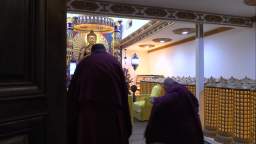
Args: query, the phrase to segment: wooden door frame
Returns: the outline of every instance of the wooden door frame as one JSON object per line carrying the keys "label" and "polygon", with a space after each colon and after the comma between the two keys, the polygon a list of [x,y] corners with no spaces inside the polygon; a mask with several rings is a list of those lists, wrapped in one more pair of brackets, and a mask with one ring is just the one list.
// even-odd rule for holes
{"label": "wooden door frame", "polygon": [[97,14],[109,16],[117,16],[133,18],[152,19],[160,20],[181,21],[196,23],[224,25],[232,26],[245,27],[252,27],[255,22],[255,17],[249,17],[235,16],[223,14],[218,14],[199,11],[193,11],[177,9],[169,8],[152,7],[148,6],[129,4],[110,2],[106,2],[97,0],[91,1],[93,0],[67,0],[67,12],[75,12],[89,14]]}
{"label": "wooden door frame", "polygon": [[67,124],[66,119],[66,88],[65,84],[66,32],[66,0],[2,0],[0,14],[2,18],[0,32],[1,30],[0,43],[1,41],[0,72],[0,143],[23,143],[54,144],[66,144],[67,138],[66,130]]}
{"label": "wooden door frame", "polygon": [[48,100],[48,109],[47,138],[47,144],[67,144],[67,102],[65,81],[66,69],[66,0],[46,0],[46,20],[45,18],[46,26],[46,59],[46,93]]}

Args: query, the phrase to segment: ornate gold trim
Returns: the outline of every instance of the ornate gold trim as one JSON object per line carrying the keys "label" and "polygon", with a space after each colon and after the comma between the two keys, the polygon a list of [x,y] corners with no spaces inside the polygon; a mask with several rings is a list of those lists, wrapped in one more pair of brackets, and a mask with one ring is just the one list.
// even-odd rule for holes
{"label": "ornate gold trim", "polygon": [[155,47],[155,45],[149,44],[143,44],[139,45],[139,47],[144,48],[150,48]]}
{"label": "ornate gold trim", "polygon": [[246,27],[252,27],[253,22],[251,17],[232,16],[230,15],[220,14],[216,14],[205,12],[197,11],[183,10],[170,8],[166,8],[152,7],[139,5],[127,4],[111,2],[98,1],[84,0],[69,0],[67,4],[67,10],[70,11],[93,13],[107,15],[115,15],[127,17],[136,17],[152,19],[159,19],[170,20],[181,21],[196,22],[214,24],[228,25]]}

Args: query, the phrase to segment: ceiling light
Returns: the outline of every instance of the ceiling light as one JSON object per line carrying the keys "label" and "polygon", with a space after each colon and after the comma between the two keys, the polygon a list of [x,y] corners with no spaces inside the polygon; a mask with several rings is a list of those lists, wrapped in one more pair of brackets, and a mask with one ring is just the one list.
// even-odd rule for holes
{"label": "ceiling light", "polygon": [[172,39],[168,38],[156,38],[151,41],[153,41],[159,43],[164,43],[172,41]]}
{"label": "ceiling light", "polygon": [[195,28],[177,28],[179,29],[175,29],[172,31],[176,34],[182,35],[186,35],[190,34],[195,33]]}
{"label": "ceiling light", "polygon": [[73,20],[74,27],[74,31],[91,31],[105,33],[114,32],[115,28],[115,23],[113,19],[107,17],[97,16],[77,16],[79,17],[74,17]]}
{"label": "ceiling light", "polygon": [[188,31],[183,31],[182,34],[185,35],[189,33]]}

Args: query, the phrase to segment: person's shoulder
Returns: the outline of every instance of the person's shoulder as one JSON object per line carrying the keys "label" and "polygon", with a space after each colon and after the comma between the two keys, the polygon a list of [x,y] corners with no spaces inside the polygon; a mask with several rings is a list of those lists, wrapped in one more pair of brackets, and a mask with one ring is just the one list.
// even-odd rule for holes
{"label": "person's shoulder", "polygon": [[157,97],[154,99],[154,104],[157,105],[162,105],[173,102],[174,100],[178,98],[178,93],[174,91],[175,92],[172,92],[168,93],[163,96]]}
{"label": "person's shoulder", "polygon": [[96,64],[94,63],[100,64],[104,64],[109,65],[109,64],[121,66],[121,65],[117,59],[115,57],[108,53],[104,52],[100,53],[91,54],[91,55],[84,58],[80,61],[81,65],[84,65],[93,64],[91,63]]}
{"label": "person's shoulder", "polygon": [[79,61],[78,65],[81,65],[79,66],[83,65],[88,62],[91,58],[91,56],[87,56],[83,58]]}
{"label": "person's shoulder", "polygon": [[166,95],[158,97],[156,97],[154,98],[153,103],[154,105],[158,105],[163,103],[167,101],[168,100],[168,96]]}
{"label": "person's shoulder", "polygon": [[116,61],[116,58],[112,55],[109,53],[105,52],[104,55],[108,58],[114,60],[112,61]]}
{"label": "person's shoulder", "polygon": [[104,55],[106,59],[110,62],[119,66],[120,66],[120,63],[117,59],[117,58],[112,55],[108,53],[105,53]]}
{"label": "person's shoulder", "polygon": [[98,52],[100,53],[95,53],[89,56],[91,56],[91,59],[98,59],[98,57],[101,57],[101,59],[111,59],[114,57],[112,55],[106,52]]}

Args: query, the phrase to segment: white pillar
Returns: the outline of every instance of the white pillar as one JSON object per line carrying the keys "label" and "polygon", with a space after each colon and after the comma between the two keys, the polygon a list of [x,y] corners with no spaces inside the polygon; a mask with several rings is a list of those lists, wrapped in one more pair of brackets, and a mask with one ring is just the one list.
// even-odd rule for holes
{"label": "white pillar", "polygon": [[[256,22],[254,22],[253,24],[254,28],[254,60],[256,64]],[[254,72],[255,76],[254,74],[254,80],[256,80],[256,68],[254,64],[254,70],[255,74]],[[255,16],[255,21],[256,21],[256,17]],[[255,12],[256,14],[256,9]]]}
{"label": "white pillar", "polygon": [[196,23],[196,44],[197,42],[196,51],[196,96],[198,99],[199,101],[201,93],[204,89],[204,46],[203,29],[203,23]]}
{"label": "white pillar", "polygon": [[204,48],[203,25],[202,23],[196,23],[196,44],[197,42],[196,51],[196,96],[199,102],[199,113],[202,126],[204,129],[204,99],[203,95],[204,85]]}

